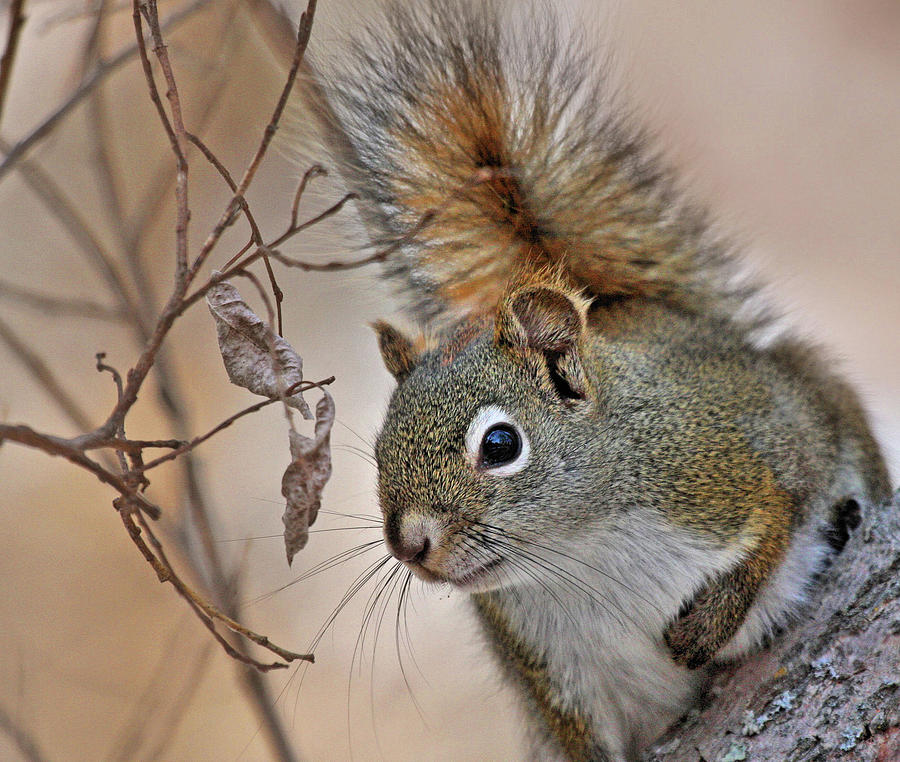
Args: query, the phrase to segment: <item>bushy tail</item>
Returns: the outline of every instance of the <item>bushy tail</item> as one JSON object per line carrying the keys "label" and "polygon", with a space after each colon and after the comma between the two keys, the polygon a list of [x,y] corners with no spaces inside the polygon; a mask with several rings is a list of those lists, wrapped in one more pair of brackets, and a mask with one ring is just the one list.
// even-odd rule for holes
{"label": "bushy tail", "polygon": [[386,261],[387,273],[406,288],[409,311],[423,323],[450,312],[491,310],[519,268],[536,266],[557,269],[592,295],[639,295],[676,299],[689,305],[715,292],[713,273],[720,256],[699,215],[684,205],[654,161],[647,159],[639,138],[608,113],[596,71],[578,42],[563,42],[548,11],[533,12],[523,22],[521,8],[511,5],[504,11],[494,3],[412,0],[403,8],[392,4],[384,13],[384,24],[352,42],[346,58],[318,63],[320,84],[327,97],[325,139],[358,203],[375,247],[397,247]]}

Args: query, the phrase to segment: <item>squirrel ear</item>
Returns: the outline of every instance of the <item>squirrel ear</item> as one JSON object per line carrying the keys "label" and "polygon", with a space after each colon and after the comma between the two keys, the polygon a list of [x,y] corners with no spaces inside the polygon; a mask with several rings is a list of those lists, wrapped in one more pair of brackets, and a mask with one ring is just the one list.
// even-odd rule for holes
{"label": "squirrel ear", "polygon": [[583,331],[585,307],[579,297],[567,294],[563,290],[542,285],[530,285],[511,291],[501,304],[496,325],[496,337],[498,341],[519,347],[535,349],[539,351],[562,354],[574,348]]}
{"label": "squirrel ear", "polygon": [[561,397],[568,400],[583,399],[587,396],[588,382],[578,353],[578,343],[584,329],[587,302],[577,295],[556,287],[541,285],[529,285],[511,291],[501,304],[497,318],[494,340],[514,347],[531,349],[542,353],[552,383]]}
{"label": "squirrel ear", "polygon": [[411,372],[415,367],[418,356],[412,341],[385,321],[377,321],[371,325],[377,336],[383,361],[387,369],[398,382],[402,382]]}

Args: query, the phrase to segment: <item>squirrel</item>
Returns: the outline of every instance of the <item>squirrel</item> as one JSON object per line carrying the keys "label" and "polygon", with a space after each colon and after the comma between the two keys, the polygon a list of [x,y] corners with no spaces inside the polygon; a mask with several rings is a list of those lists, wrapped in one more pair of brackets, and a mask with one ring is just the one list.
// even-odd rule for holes
{"label": "squirrel", "polygon": [[385,252],[384,269],[422,335],[415,339],[384,321],[374,325],[384,363],[397,382],[375,448],[384,533],[389,551],[418,577],[467,591],[487,643],[530,716],[531,753],[535,759],[632,760],[693,704],[713,663],[743,657],[798,615],[830,554],[841,550],[863,507],[890,496],[889,476],[857,395],[816,348],[792,337],[760,338],[772,321],[754,311],[755,289],[735,286],[730,248],[681,194],[643,136],[613,111],[583,41],[562,39],[551,13],[478,2],[420,1],[386,6],[383,22],[354,40],[342,60],[319,63],[311,88],[323,137],[374,244]]}

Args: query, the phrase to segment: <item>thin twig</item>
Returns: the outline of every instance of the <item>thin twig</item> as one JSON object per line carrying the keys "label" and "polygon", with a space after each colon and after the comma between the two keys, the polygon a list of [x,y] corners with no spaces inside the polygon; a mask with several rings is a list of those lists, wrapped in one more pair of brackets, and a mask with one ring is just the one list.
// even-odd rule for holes
{"label": "thin twig", "polygon": [[[133,514],[123,507],[118,511],[132,540],[155,571],[160,582],[172,584],[176,591],[181,595],[229,656],[263,671],[288,667],[287,663],[263,663],[237,651],[216,629],[212,617],[208,615],[200,604],[201,598],[187,586],[167,563],[163,562],[150,548],[142,537],[142,528],[150,537],[149,525],[142,521],[140,528],[135,521]],[[158,551],[161,547],[157,539],[155,545]],[[135,513],[140,518],[140,512]]]}
{"label": "thin twig", "polygon": [[[300,232],[311,227],[336,214],[350,201],[356,199],[356,194],[351,192],[346,194],[334,204],[320,213],[298,225],[293,223],[288,230],[268,245],[269,248],[275,248]],[[426,224],[430,221],[431,215],[425,222],[416,227],[416,233]]]}
{"label": "thin twig", "polygon": [[43,387],[47,394],[58,406],[79,431],[86,431],[92,429],[92,424],[88,416],[80,405],[57,378],[44,360],[35,352],[33,348],[16,334],[17,333],[0,318],[0,338],[28,370],[33,378]]}
{"label": "thin twig", "polygon": [[[244,277],[252,283],[256,289],[266,308],[269,328],[274,330],[275,313],[274,309],[262,284],[252,271],[246,270],[239,273],[240,277]],[[274,358],[274,347],[270,347]]]}
{"label": "thin twig", "polygon": [[[150,223],[156,220],[161,206],[167,196],[169,187],[173,180],[173,165],[166,161],[147,184],[147,191],[143,198],[136,204],[136,210],[125,224],[125,229],[129,231],[127,251],[136,253]],[[220,104],[220,96],[227,81],[227,67],[220,66],[218,75],[214,82],[208,83],[199,116],[195,120],[195,133],[200,134],[208,123],[215,111],[215,106]],[[217,35],[217,39],[221,40],[220,47],[230,51],[234,50],[237,25],[226,20],[224,34]]]}
{"label": "thin twig", "polygon": [[[283,336],[283,326],[282,305],[284,298],[284,294],[277,282],[268,254],[264,253],[262,257],[269,281],[272,288],[277,316],[277,332],[279,336]],[[270,325],[272,321],[270,317]]]}
{"label": "thin twig", "polygon": [[0,444],[7,440],[35,448],[49,455],[60,456],[94,474],[100,481],[113,487],[124,497],[130,500],[154,520],[161,515],[160,509],[135,490],[121,477],[104,468],[98,463],[87,457],[81,449],[71,443],[75,440],[67,440],[38,432],[26,425],[0,424]]}
{"label": "thin twig", "polygon": [[[414,226],[398,239],[386,247],[362,259],[350,262],[336,261],[321,263],[308,262],[288,257],[274,250],[278,246],[301,231],[337,213],[347,202],[355,197],[355,193],[348,193],[336,203],[318,215],[299,225],[294,224],[283,234],[269,245],[266,253],[284,265],[306,271],[328,272],[354,269],[382,261],[415,238],[423,229],[427,227],[457,199],[473,187],[506,174],[505,169],[483,168],[473,173],[466,182],[447,195],[445,199],[437,206],[426,210],[420,217]],[[246,260],[238,266],[246,268]]]}
{"label": "thin twig", "polygon": [[298,186],[292,203],[291,214],[290,229],[298,228],[298,221],[299,205],[308,184],[314,178],[328,175],[326,168],[320,165],[314,164],[306,170]]}
{"label": "thin twig", "polygon": [[[98,352],[96,355],[96,369],[100,372],[108,372],[112,375],[117,391],[117,400],[121,400],[123,392],[123,385],[121,374],[113,367],[102,362],[106,356],[106,352]],[[125,453],[122,449],[116,448],[114,451],[119,463],[120,468],[123,474],[129,471],[128,464]],[[120,423],[116,433],[118,438],[122,440],[126,439],[124,418]],[[140,450],[136,455],[140,457]]]}
{"label": "thin twig", "polygon": [[[134,540],[140,539],[143,546],[142,551],[157,573],[161,581],[170,582],[189,603],[204,614],[211,624],[212,620],[218,621],[234,632],[243,636],[275,654],[288,663],[297,660],[313,662],[315,657],[311,654],[301,654],[287,650],[273,643],[267,638],[247,628],[206,601],[186,584],[177,574],[169,561],[161,544],[151,528],[140,512],[131,513],[123,509],[120,513]],[[220,635],[218,638],[230,655],[263,671],[276,668],[284,668],[288,664],[261,664],[256,660],[242,654],[235,656],[236,652]],[[152,552],[141,538],[141,531],[133,532],[138,528],[134,521],[134,517],[153,548]],[[214,634],[218,635],[213,628]]]}
{"label": "thin twig", "polygon": [[[197,136],[192,133],[187,132],[187,139],[197,147],[205,157],[221,175],[233,192],[237,190],[237,185],[228,170],[205,143]],[[252,241],[258,245],[261,245],[263,241],[259,227],[250,210],[247,202],[245,198],[241,197],[238,202],[247,219],[251,229]]]}
{"label": "thin twig", "polygon": [[138,453],[145,449],[168,449],[181,447],[187,443],[183,440],[175,439],[141,440],[143,439],[125,439],[117,437],[92,441],[90,446],[83,448],[86,450],[104,448],[119,450],[129,453]]}
{"label": "thin twig", "polygon": [[[54,179],[34,162],[29,160],[22,160],[18,166],[21,176],[63,226],[91,263],[103,277],[107,285],[119,302],[122,310],[137,324],[143,325],[143,319],[139,308],[132,296],[125,280],[116,264],[113,256],[103,245],[89,223],[63,192]],[[6,144],[0,139],[0,150],[6,150]]]}
{"label": "thin twig", "polygon": [[86,299],[53,296],[14,285],[0,279],[0,299],[8,300],[39,311],[43,314],[64,317],[77,317],[111,321],[121,321],[127,318],[124,309],[106,306]]}
{"label": "thin twig", "polygon": [[[280,401],[280,398],[270,398],[254,404],[234,414],[203,435],[196,437],[189,442],[183,444],[176,449],[145,464],[142,470],[146,471],[172,460],[193,449],[246,415],[252,414],[267,406]],[[334,382],[334,376],[315,382],[300,382],[289,387],[285,392],[285,396],[289,396],[294,393],[328,385]]]}
{"label": "thin twig", "polygon": [[288,77],[272,116],[264,131],[263,137],[257,150],[238,185],[233,198],[220,219],[207,238],[191,267],[189,280],[193,279],[204,263],[226,228],[235,208],[239,205],[239,199],[243,198],[259,167],[278,128],[281,117],[295,82],[298,70],[303,58],[309,39],[316,7],[316,0],[308,0],[307,8],[301,16],[298,27],[297,40],[294,55]]}
{"label": "thin twig", "polygon": [[[17,142],[7,153],[0,165],[0,179],[13,168],[25,153],[50,133],[59,121],[63,118],[77,105],[102,81],[110,74],[127,62],[138,53],[138,45],[133,45],[124,49],[97,67],[61,104],[24,138]],[[195,2],[169,17],[163,26],[164,30],[177,24],[208,4],[211,0],[195,0]]]}
{"label": "thin twig", "polygon": [[[190,216],[188,204],[188,164],[185,156],[186,139],[177,87],[160,28],[155,0],[133,0],[133,18],[139,54],[151,98],[167,136],[176,159],[176,281],[180,281],[187,270],[187,228]],[[141,16],[147,20],[154,51],[160,64],[167,86],[167,96],[172,114],[171,122],[161,101],[144,41]]]}
{"label": "thin twig", "polygon": [[12,0],[9,9],[9,24],[6,43],[3,54],[0,58],[0,123],[2,123],[2,117],[7,93],[11,79],[11,74],[22,28],[26,19],[24,12],[25,0]]}
{"label": "thin twig", "polygon": [[106,356],[106,352],[99,352],[95,354],[96,362],[96,369],[100,372],[109,372],[112,376],[117,389],[117,398],[120,400],[123,392],[123,384],[121,374],[113,367],[108,365],[103,362]]}

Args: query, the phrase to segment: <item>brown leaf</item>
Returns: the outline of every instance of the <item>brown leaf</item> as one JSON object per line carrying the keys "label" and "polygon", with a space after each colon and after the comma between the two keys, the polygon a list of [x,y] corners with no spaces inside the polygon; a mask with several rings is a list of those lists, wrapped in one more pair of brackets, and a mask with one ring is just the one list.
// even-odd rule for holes
{"label": "brown leaf", "polygon": [[[227,373],[231,382],[261,396],[279,399],[285,390],[302,381],[302,360],[289,343],[270,329],[242,299],[238,291],[228,281],[222,281],[209,290],[206,300],[216,324],[219,345]],[[312,419],[310,409],[299,392],[284,398],[286,404],[300,411],[304,418]]]}
{"label": "brown leaf", "polygon": [[335,406],[331,396],[323,389],[323,396],[316,406],[316,420],[314,437],[310,438],[293,431],[289,432],[291,453],[293,460],[286,470],[282,480],[282,494],[287,500],[286,510],[283,516],[285,545],[289,565],[295,554],[304,547],[308,539],[308,527],[314,523],[321,503],[321,491],[331,475],[330,434],[334,422]]}

